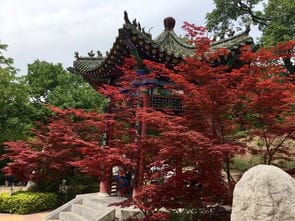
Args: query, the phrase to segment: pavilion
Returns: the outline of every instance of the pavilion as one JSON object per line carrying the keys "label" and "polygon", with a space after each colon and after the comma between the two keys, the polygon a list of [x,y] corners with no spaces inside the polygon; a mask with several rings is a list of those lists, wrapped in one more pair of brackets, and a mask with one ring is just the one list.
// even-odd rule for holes
{"label": "pavilion", "polygon": [[[135,19],[131,22],[126,11],[124,13],[124,22],[123,27],[118,29],[118,36],[116,37],[112,47],[104,57],[98,50],[96,54],[92,51],[88,53],[88,56],[80,56],[78,52],[75,52],[75,59],[72,67],[68,69],[72,73],[81,75],[87,81],[96,89],[101,83],[115,85],[116,80],[123,74],[118,67],[123,64],[125,58],[132,56],[136,59],[137,65],[135,72],[140,75],[144,75],[147,70],[144,66],[143,61],[145,59],[155,62],[164,64],[171,69],[178,64],[185,61],[186,57],[191,57],[195,55],[195,46],[186,42],[185,39],[177,35],[174,30],[175,22],[174,18],[170,17],[164,18],[164,29],[160,35],[153,39],[150,33],[147,33]],[[253,38],[249,36],[249,26],[244,31],[235,35],[232,32],[230,36],[223,35],[213,39],[211,45],[211,51],[221,48],[227,48],[230,52],[229,56],[223,57],[221,63],[229,63],[236,68],[239,64],[239,60],[240,48],[246,45],[253,47],[254,43]],[[159,108],[163,107],[175,110],[181,110],[181,102],[178,98],[160,95],[151,92],[144,94],[146,102],[144,106]],[[100,192],[105,193],[110,193],[109,182],[111,181],[107,180],[100,183]],[[156,79],[148,79],[150,84],[154,87],[161,87],[167,82]]]}

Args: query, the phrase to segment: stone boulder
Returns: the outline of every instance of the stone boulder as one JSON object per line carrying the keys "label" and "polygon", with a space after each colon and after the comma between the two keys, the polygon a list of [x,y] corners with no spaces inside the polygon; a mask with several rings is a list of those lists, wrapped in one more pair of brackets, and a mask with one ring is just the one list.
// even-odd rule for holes
{"label": "stone boulder", "polygon": [[266,165],[258,165],[245,172],[240,180],[236,185],[234,190],[232,212],[231,217],[231,221],[295,221],[295,180],[281,169],[274,166]]}

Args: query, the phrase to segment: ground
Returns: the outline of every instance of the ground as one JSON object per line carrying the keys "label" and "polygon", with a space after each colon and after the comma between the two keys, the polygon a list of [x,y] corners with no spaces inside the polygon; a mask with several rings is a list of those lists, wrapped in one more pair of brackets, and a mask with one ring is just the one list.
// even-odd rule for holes
{"label": "ground", "polygon": [[37,213],[33,214],[23,215],[5,214],[0,213],[0,220],[3,221],[42,221],[42,218],[48,214],[49,212],[49,211],[47,212]]}

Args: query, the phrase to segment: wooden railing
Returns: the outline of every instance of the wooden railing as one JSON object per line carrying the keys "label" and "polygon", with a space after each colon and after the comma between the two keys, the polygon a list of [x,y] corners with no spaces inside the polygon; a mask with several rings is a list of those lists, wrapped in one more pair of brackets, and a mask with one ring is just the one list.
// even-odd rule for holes
{"label": "wooden railing", "polygon": [[114,179],[112,179],[110,185],[110,196],[118,196],[118,182]]}

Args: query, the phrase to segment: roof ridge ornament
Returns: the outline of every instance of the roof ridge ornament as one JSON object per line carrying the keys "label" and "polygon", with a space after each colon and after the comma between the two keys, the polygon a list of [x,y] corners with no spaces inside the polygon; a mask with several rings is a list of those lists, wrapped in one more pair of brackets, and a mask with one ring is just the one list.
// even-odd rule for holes
{"label": "roof ridge ornament", "polygon": [[249,34],[249,33],[251,30],[250,23],[246,23],[245,28],[246,28],[245,33],[248,34]]}
{"label": "roof ridge ornament", "polygon": [[97,53],[97,58],[99,59],[103,59],[102,53],[98,50]]}
{"label": "roof ridge ornament", "polygon": [[80,52],[75,51],[74,53],[74,57],[77,59],[80,58],[79,53]]}
{"label": "roof ridge ornament", "polygon": [[137,22],[135,18],[132,22],[133,26],[135,26],[137,29]]}
{"label": "roof ridge ornament", "polygon": [[173,17],[167,17],[164,19],[164,23],[165,31],[170,31],[174,29],[176,21],[175,20]]}
{"label": "roof ridge ornament", "polygon": [[124,19],[126,24],[131,24],[130,20],[129,20],[127,11],[125,9],[124,14]]}
{"label": "roof ridge ornament", "polygon": [[141,25],[138,21],[138,27],[137,27],[139,31],[142,31]]}
{"label": "roof ridge ornament", "polygon": [[94,57],[95,55],[92,49],[89,53],[88,51],[88,56],[90,57]]}
{"label": "roof ridge ornament", "polygon": [[148,33],[146,32],[144,27],[141,26],[140,22],[137,22],[136,18],[132,20],[132,23],[129,19],[127,11],[125,9],[124,14],[125,25],[126,24],[131,25],[136,29],[141,32],[141,33],[149,38],[152,38],[152,35],[149,33],[151,28],[149,29]]}

